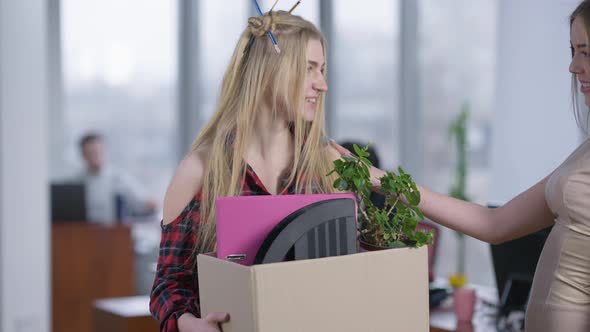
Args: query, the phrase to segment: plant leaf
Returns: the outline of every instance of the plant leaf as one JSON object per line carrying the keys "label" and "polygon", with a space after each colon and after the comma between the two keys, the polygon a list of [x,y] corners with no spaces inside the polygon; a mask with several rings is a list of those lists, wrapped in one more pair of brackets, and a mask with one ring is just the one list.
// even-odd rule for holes
{"label": "plant leaf", "polygon": [[410,204],[415,206],[419,204],[420,200],[420,197],[414,192],[407,192],[405,195],[406,198]]}
{"label": "plant leaf", "polygon": [[363,151],[361,149],[357,144],[353,144],[353,148],[357,156],[361,156],[363,155]]}
{"label": "plant leaf", "polygon": [[341,178],[337,178],[334,183],[334,187],[341,191],[347,191],[349,186],[348,183],[345,179]]}

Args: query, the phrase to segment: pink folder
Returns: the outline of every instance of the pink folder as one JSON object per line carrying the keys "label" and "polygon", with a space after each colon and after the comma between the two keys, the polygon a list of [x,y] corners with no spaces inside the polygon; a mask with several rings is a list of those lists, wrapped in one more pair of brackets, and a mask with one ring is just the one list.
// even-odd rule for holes
{"label": "pink folder", "polygon": [[286,217],[292,213],[310,204],[325,200],[346,198],[356,200],[354,194],[311,194],[307,195],[265,195],[253,196],[221,197],[216,200],[217,234],[217,258],[225,259],[230,255],[245,255],[245,259],[238,262],[245,265],[251,265],[261,244],[274,227]]}

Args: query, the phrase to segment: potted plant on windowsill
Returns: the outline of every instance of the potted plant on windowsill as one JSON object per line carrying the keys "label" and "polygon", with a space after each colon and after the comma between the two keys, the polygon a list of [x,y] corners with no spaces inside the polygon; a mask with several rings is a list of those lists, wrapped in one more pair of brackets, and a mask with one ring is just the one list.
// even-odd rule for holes
{"label": "potted plant on windowsill", "polygon": [[375,189],[371,183],[369,170],[372,165],[369,160],[368,145],[363,148],[358,147],[355,143],[354,150],[350,155],[345,155],[340,159],[334,161],[334,168],[329,174],[336,172],[339,176],[333,184],[337,190],[353,192],[357,196],[359,235],[359,241],[362,248],[369,251],[382,249],[406,247],[420,247],[433,242],[433,231],[417,230],[418,222],[425,218],[418,207],[420,200],[420,193],[412,179],[400,166],[397,174],[388,170],[380,180],[379,192],[386,197],[384,207],[378,207],[370,200],[370,194]]}

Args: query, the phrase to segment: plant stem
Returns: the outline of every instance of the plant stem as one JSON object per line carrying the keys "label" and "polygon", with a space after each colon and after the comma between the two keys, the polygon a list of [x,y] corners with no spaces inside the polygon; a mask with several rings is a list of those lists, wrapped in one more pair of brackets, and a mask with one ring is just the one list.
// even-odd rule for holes
{"label": "plant stem", "polygon": [[360,210],[362,214],[366,219],[369,223],[371,221],[366,212],[364,209],[360,209]]}
{"label": "plant stem", "polygon": [[460,236],[459,238],[458,236],[458,253],[457,251],[458,257],[457,256],[458,261],[458,271],[456,271],[460,274],[464,274],[465,272],[465,238],[464,236]]}
{"label": "plant stem", "polygon": [[393,210],[396,206],[399,201],[399,198],[397,198],[395,202],[394,202],[389,210],[388,210],[387,215],[389,218],[389,216],[392,212]]}

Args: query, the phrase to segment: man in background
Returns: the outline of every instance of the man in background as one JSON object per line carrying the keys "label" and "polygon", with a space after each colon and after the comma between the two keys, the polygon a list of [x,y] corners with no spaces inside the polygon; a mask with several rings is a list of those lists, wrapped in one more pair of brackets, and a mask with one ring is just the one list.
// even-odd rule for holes
{"label": "man in background", "polygon": [[82,182],[85,186],[87,218],[90,222],[106,224],[112,224],[129,216],[144,216],[152,214],[156,211],[157,205],[154,199],[145,194],[141,187],[135,182],[133,178],[106,165],[106,148],[102,135],[95,133],[88,133],[81,138],[79,142],[80,152],[84,162],[84,168],[77,177],[78,181]]}

